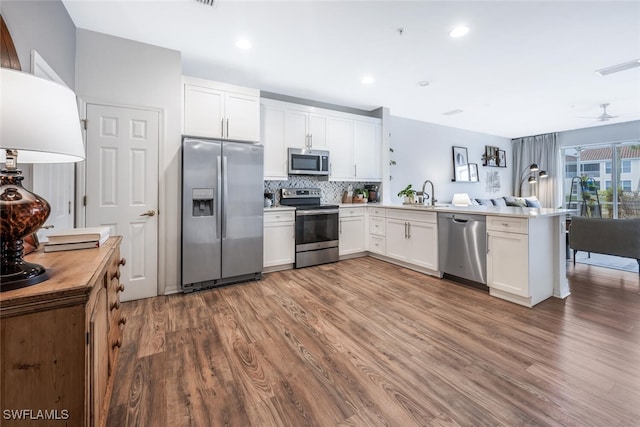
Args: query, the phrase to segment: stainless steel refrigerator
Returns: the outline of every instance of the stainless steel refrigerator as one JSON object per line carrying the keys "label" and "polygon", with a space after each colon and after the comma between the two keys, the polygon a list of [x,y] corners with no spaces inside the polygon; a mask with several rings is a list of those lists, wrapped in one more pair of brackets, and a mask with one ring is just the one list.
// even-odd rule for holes
{"label": "stainless steel refrigerator", "polygon": [[263,146],[258,143],[185,137],[182,142],[182,228],[181,241],[182,251],[181,274],[182,290],[185,292],[242,281],[260,279],[263,263]]}

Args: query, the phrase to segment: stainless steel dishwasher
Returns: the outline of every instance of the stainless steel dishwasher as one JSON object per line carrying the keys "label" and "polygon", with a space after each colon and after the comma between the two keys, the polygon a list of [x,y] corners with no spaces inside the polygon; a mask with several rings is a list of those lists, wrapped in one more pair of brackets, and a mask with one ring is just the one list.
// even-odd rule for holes
{"label": "stainless steel dishwasher", "polygon": [[439,249],[440,271],[445,275],[449,275],[479,283],[486,284],[486,252],[487,246],[486,219],[485,215],[480,215],[439,212],[438,217],[438,231]]}

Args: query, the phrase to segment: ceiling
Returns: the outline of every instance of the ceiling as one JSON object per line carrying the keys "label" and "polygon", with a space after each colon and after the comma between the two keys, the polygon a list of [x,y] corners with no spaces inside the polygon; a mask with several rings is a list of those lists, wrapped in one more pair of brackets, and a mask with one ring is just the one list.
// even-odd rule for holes
{"label": "ceiling", "polygon": [[[594,71],[640,58],[640,1],[428,1],[244,1],[216,0],[213,7],[193,0],[165,1],[96,1],[62,0],[77,27],[182,51],[183,74],[258,88],[265,91],[369,110],[383,106],[393,115],[511,138],[640,119],[640,67],[601,77]],[[602,113],[601,103],[610,103],[607,113],[620,117],[604,122],[578,116],[596,117]],[[447,33],[462,22],[471,29],[465,37],[453,39]],[[246,37],[253,45],[248,51],[234,46],[239,37]],[[360,83],[364,75],[371,75],[376,80],[367,86]],[[451,115],[442,114],[454,110],[463,112]],[[419,86],[419,81],[429,81],[428,86]]]}

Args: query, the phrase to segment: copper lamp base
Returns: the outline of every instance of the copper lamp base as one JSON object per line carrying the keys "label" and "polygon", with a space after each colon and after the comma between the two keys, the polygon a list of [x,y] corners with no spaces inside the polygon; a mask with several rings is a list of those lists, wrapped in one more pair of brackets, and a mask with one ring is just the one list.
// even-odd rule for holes
{"label": "copper lamp base", "polygon": [[50,212],[50,207],[47,201],[22,187],[23,176],[19,170],[9,170],[3,169],[0,174],[0,252],[1,256],[0,273],[0,292],[17,289],[40,283],[48,279],[45,268],[37,264],[25,262],[23,258],[24,250],[23,238],[37,231],[46,221]]}

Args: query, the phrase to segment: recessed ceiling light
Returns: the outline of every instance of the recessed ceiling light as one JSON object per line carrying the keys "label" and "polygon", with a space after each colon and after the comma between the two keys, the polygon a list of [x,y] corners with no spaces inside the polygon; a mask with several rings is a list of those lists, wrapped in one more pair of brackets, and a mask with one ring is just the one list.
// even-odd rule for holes
{"label": "recessed ceiling light", "polygon": [[361,84],[368,85],[374,83],[375,79],[372,76],[368,75],[366,76],[364,76],[361,81],[363,83]]}
{"label": "recessed ceiling light", "polygon": [[637,67],[640,67],[640,59],[635,60],[624,63],[608,67],[602,69],[596,70],[596,73],[602,76],[626,70]]}
{"label": "recessed ceiling light", "polygon": [[235,44],[237,48],[245,50],[251,49],[252,48],[252,44],[251,43],[248,39],[242,38],[243,39],[238,39]]}
{"label": "recessed ceiling light", "polygon": [[422,87],[425,87],[429,85],[431,83],[428,81],[425,80],[418,82],[418,85]]}
{"label": "recessed ceiling light", "polygon": [[465,35],[469,32],[469,27],[465,26],[466,25],[463,25],[456,27],[452,30],[449,33],[450,37],[455,38],[461,37]]}

